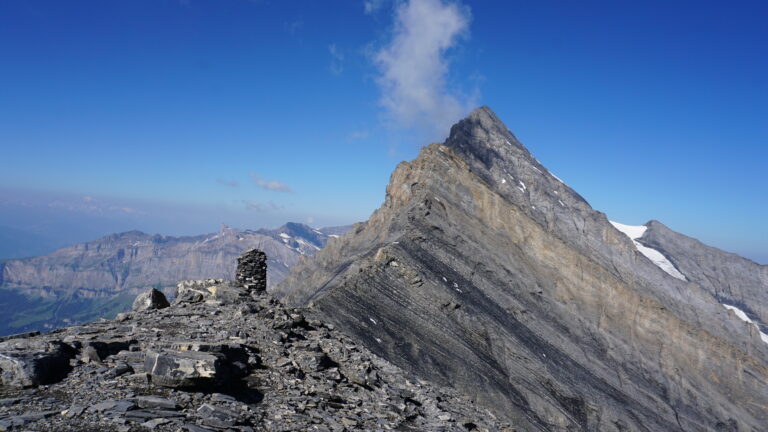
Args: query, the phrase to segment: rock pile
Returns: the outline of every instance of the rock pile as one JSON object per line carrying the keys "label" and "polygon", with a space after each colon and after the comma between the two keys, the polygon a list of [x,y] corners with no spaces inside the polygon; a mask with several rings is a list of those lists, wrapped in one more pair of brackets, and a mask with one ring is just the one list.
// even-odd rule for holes
{"label": "rock pile", "polygon": [[245,289],[260,292],[265,291],[267,286],[267,255],[262,251],[257,249],[253,249],[242,254],[238,259],[238,263],[236,275],[236,282]]}
{"label": "rock pile", "polygon": [[[357,344],[332,326],[305,316],[303,310],[287,308],[266,293],[241,287],[233,282],[212,280],[180,283],[186,289],[171,307],[122,314],[119,318],[1,342],[0,430],[71,431],[185,431],[194,432],[227,431],[318,431],[387,430],[420,431],[514,430],[452,391],[419,381]],[[231,295],[238,288],[240,295]]]}

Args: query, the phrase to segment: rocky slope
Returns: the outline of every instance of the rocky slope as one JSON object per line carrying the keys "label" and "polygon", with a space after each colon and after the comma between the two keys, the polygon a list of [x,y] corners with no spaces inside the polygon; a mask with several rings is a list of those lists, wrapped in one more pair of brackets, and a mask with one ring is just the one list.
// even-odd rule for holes
{"label": "rocky slope", "polygon": [[33,337],[17,337],[0,342],[0,431],[13,430],[57,431],[185,431],[194,432],[231,431],[335,431],[368,430],[431,431],[513,431],[512,427],[450,390],[424,382],[393,366],[324,322],[305,318],[300,310],[285,308],[267,294],[225,280],[181,282],[176,302],[170,307],[155,310],[151,300],[158,292],[143,297],[136,304],[144,310],[119,315],[118,320],[105,320]]}
{"label": "rocky slope", "polygon": [[313,254],[345,227],[326,228],[319,230],[298,223],[289,223],[277,229],[241,230],[223,226],[219,233],[188,237],[175,237],[147,234],[137,231],[111,235],[89,242],[62,249],[44,256],[21,260],[10,260],[0,265],[0,304],[6,310],[15,312],[0,318],[0,334],[57,327],[94,319],[100,316],[111,316],[126,309],[135,295],[151,286],[172,294],[174,283],[183,279],[225,278],[234,273],[236,257],[245,250],[256,247],[265,251],[269,257],[268,284],[273,284],[283,279],[289,270],[302,256]]}
{"label": "rocky slope", "polygon": [[[637,246],[580,196],[545,169],[485,106],[452,127],[446,143],[426,146],[414,161],[401,163],[393,173],[383,205],[366,221],[293,270],[290,276],[270,290],[292,306],[309,305],[311,311],[348,332],[375,353],[424,378],[453,387],[526,430],[557,431],[762,431],[768,423],[768,347],[754,330],[725,309],[683,262],[668,256],[688,278],[675,278],[646,256]],[[754,308],[766,307],[757,299]]]}
{"label": "rocky slope", "polygon": [[639,241],[664,253],[682,273],[725,305],[735,306],[744,311],[764,332],[768,334],[768,266],[758,264],[746,258],[708,246],[695,239],[671,230],[656,220],[646,223],[647,229]]}

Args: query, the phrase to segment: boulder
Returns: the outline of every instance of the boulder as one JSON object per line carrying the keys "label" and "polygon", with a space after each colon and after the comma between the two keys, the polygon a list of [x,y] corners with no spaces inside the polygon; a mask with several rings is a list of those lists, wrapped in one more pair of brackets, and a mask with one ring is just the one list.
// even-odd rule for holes
{"label": "boulder", "polygon": [[132,308],[133,311],[142,311],[160,309],[166,308],[170,306],[170,304],[164,294],[158,290],[153,288],[137,296],[133,303]]}
{"label": "boulder", "polygon": [[65,378],[71,369],[70,360],[77,354],[73,347],[59,341],[52,341],[48,342],[31,339],[16,339],[0,343],[0,384],[5,387],[24,388],[55,383]]}
{"label": "boulder", "polygon": [[163,350],[147,352],[144,366],[153,384],[173,388],[208,388],[222,385],[232,377],[232,368],[225,355],[214,352],[180,351],[163,349]]}

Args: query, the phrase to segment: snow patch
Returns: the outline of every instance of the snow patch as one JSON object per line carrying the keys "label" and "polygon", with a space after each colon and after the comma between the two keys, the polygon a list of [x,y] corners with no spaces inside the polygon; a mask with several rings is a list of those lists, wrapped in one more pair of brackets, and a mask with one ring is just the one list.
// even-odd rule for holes
{"label": "snow patch", "polygon": [[376,320],[370,317],[369,316],[369,320],[375,325],[377,324]]}
{"label": "snow patch", "polygon": [[505,184],[506,183],[506,179],[502,179],[502,184]]}
{"label": "snow patch", "polygon": [[724,304],[723,302],[722,306],[729,310],[732,310],[738,318],[742,320],[755,326],[758,330],[760,334],[761,340],[766,343],[768,343],[768,334],[763,333],[760,329],[759,326],[750,319],[744,311],[737,307],[732,305]]}
{"label": "snow patch", "polygon": [[629,237],[633,242],[638,251],[639,251],[656,265],[670,275],[685,282],[687,279],[662,253],[652,248],[643,245],[636,240],[644,234],[647,229],[645,226],[631,226],[622,224],[612,221],[609,222],[617,229]]}
{"label": "snow patch", "polygon": [[280,233],[279,236],[285,239],[288,239],[293,238],[291,236],[285,233]]}

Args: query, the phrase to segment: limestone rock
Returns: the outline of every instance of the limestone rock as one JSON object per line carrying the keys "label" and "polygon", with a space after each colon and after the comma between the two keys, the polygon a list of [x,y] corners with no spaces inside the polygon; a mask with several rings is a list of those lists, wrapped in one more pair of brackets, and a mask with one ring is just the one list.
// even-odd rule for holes
{"label": "limestone rock", "polygon": [[206,352],[189,351],[163,350],[161,351],[147,351],[144,368],[150,377],[151,382],[156,385],[175,388],[211,388],[215,386],[224,384],[231,376],[231,368],[223,354]]}
{"label": "limestone rock", "polygon": [[34,339],[16,339],[0,343],[0,384],[5,387],[22,388],[54,383],[63,379],[71,369],[70,360],[75,356],[76,352],[72,347],[58,340],[43,341]]}
{"label": "limestone rock", "polygon": [[132,310],[135,312],[150,310],[162,309],[171,306],[164,294],[160,291],[154,288],[153,288],[137,296],[132,305]]}
{"label": "limestone rock", "polygon": [[[768,422],[768,347],[748,326],[729,318],[717,298],[690,276],[687,282],[672,277],[639,252],[628,237],[614,228],[603,214],[593,209],[583,198],[542,166],[486,106],[454,125],[446,142],[424,147],[414,161],[400,163],[391,176],[383,205],[366,221],[292,270],[290,277],[269,290],[292,307],[309,306],[315,315],[348,333],[367,348],[423,379],[451,386],[524,430],[559,431],[586,430],[730,430],[762,430]],[[684,264],[670,256],[684,274],[689,268],[705,280],[711,269]],[[757,311],[763,306],[759,285],[738,292],[749,293]],[[370,376],[340,367],[340,373],[369,386]],[[729,282],[722,267],[715,284]]]}

